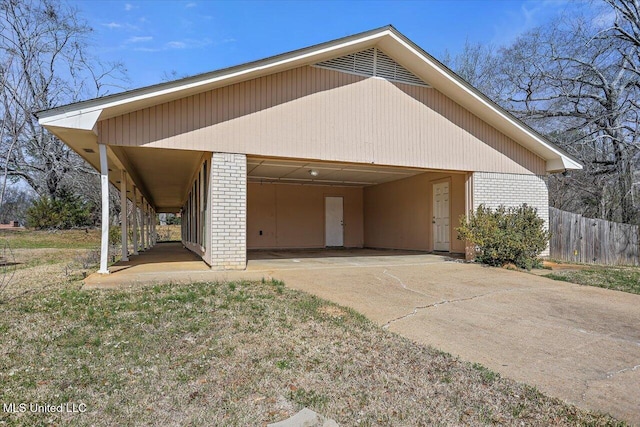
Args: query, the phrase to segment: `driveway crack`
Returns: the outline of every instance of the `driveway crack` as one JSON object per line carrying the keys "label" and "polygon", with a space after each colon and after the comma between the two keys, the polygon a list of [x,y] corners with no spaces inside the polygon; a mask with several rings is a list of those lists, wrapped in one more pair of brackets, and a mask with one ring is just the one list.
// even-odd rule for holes
{"label": "driveway crack", "polygon": [[[450,303],[454,303],[467,301],[483,297],[489,295],[510,290],[514,289],[513,288],[505,290],[494,291],[476,295],[470,297],[448,300],[443,300],[433,303],[427,305],[419,306],[414,307],[413,311],[397,318],[395,318],[382,325],[383,328],[388,328],[391,324],[396,322],[407,318],[416,315],[419,310],[431,308]],[[405,289],[412,290],[407,288]]]}
{"label": "driveway crack", "polygon": [[630,372],[635,371],[640,368],[640,364],[630,367],[621,369],[617,371],[608,372],[606,375],[607,379],[609,379],[619,374],[626,372]]}

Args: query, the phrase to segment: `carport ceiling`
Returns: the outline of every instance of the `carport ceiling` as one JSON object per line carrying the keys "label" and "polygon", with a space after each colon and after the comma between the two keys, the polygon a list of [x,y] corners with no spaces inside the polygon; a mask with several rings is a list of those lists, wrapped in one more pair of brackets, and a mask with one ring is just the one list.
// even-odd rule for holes
{"label": "carport ceiling", "polygon": [[[248,178],[249,182],[274,182],[325,185],[367,186],[379,184],[405,178],[425,172],[424,170],[370,165],[317,162],[301,160],[275,159],[248,158],[247,163]],[[311,171],[317,171],[317,176],[311,176]]]}
{"label": "carport ceiling", "polygon": [[136,180],[145,188],[155,207],[157,212],[178,212],[190,189],[193,178],[199,167],[204,152],[195,151],[133,147],[113,147],[115,153],[127,165],[127,169],[136,175]]}

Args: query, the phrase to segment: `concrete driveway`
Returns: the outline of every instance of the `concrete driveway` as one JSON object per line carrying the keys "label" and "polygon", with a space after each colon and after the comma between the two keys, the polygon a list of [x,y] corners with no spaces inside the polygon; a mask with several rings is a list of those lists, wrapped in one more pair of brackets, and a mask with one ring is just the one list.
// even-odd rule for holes
{"label": "concrete driveway", "polygon": [[283,279],[287,285],[356,309],[379,324],[415,341],[433,346],[471,362],[478,362],[507,377],[535,386],[546,394],[560,398],[584,408],[605,412],[640,426],[640,296],[555,281],[530,274],[449,261],[442,257],[424,254],[387,255],[394,252],[363,254],[363,256],[306,258],[295,253],[277,255],[269,259],[255,259],[249,263],[249,273]]}

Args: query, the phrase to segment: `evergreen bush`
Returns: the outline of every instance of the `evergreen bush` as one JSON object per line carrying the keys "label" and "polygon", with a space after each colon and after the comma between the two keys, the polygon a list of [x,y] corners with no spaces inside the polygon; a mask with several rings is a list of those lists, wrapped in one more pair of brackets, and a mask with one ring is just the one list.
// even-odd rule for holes
{"label": "evergreen bush", "polygon": [[27,211],[27,226],[36,229],[68,229],[76,227],[82,227],[91,225],[90,206],[69,191],[63,189],[54,197],[43,196],[35,200]]}
{"label": "evergreen bush", "polygon": [[524,204],[518,207],[505,208],[501,206],[494,210],[480,205],[476,212],[467,217],[461,216],[461,226],[456,229],[459,239],[467,241],[475,247],[476,260],[482,263],[493,266],[503,266],[510,263],[528,270],[541,264],[538,257],[548,244],[550,235],[544,226],[544,220],[538,216],[535,208]]}

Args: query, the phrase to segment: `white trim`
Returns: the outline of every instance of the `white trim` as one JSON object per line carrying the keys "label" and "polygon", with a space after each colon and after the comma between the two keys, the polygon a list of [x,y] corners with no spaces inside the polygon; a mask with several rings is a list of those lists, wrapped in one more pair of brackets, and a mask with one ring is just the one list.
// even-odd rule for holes
{"label": "white trim", "polygon": [[76,112],[68,112],[57,115],[51,118],[47,123],[52,126],[63,128],[70,128],[91,131],[97,135],[96,124],[99,119],[102,112],[101,108],[88,110],[79,110]]}
{"label": "white trim", "polygon": [[107,147],[103,144],[99,144],[99,148],[101,181],[101,232],[100,268],[98,271],[99,274],[109,274],[108,265],[109,235],[109,185],[107,151]]}

